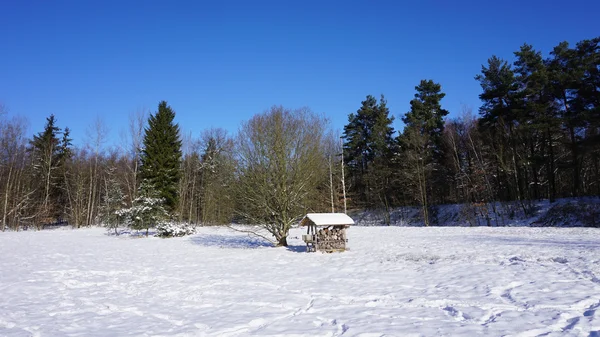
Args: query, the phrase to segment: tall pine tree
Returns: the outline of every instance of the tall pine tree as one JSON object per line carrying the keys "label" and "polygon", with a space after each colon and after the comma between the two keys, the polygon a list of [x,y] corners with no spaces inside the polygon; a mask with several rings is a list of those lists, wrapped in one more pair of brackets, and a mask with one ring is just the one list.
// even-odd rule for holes
{"label": "tall pine tree", "polygon": [[403,170],[407,175],[408,180],[415,189],[414,194],[422,209],[425,225],[429,225],[431,221],[429,214],[429,203],[435,186],[440,186],[442,178],[439,176],[442,158],[442,134],[444,130],[444,118],[449,112],[441,107],[441,99],[445,98],[445,93],[441,92],[441,85],[431,80],[423,80],[415,88],[417,92],[410,103],[411,109],[402,119],[405,124],[405,130],[398,140],[401,149],[400,154],[403,159]]}
{"label": "tall pine tree", "polygon": [[393,137],[394,131],[392,124],[394,118],[390,116],[386,101],[382,94],[379,103],[375,97],[368,95],[365,101],[361,102],[361,106],[356,113],[349,114],[349,122],[344,128],[344,161],[348,166],[349,187],[353,200],[356,205],[371,207],[381,205],[386,206],[389,202],[389,176],[391,172],[391,158],[394,152],[395,144]]}
{"label": "tall pine tree", "polygon": [[483,103],[479,110],[481,117],[479,121],[481,130],[485,137],[489,137],[492,141],[486,143],[490,147],[486,152],[492,155],[495,169],[495,187],[501,199],[506,200],[522,199],[523,193],[521,186],[522,176],[518,166],[517,137],[520,106],[516,102],[518,98],[516,94],[519,88],[513,69],[505,60],[492,56],[488,61],[488,66],[482,66],[481,73],[474,78],[480,82],[483,91],[479,96]]}
{"label": "tall pine tree", "polygon": [[[560,134],[559,123],[555,101],[550,83],[549,72],[540,52],[534,50],[531,45],[525,44],[514,54],[517,58],[514,64],[518,90],[514,96],[518,114],[519,135],[521,147],[519,150],[521,159],[519,165],[526,169],[523,181],[528,183],[522,188],[526,188],[528,197],[537,199],[544,195],[549,196],[550,200],[555,199],[556,193],[555,163],[555,140]],[[546,186],[545,191],[540,188]]]}
{"label": "tall pine tree", "polygon": [[166,101],[161,101],[158,106],[158,111],[149,117],[148,122],[143,141],[143,149],[141,159],[141,178],[147,181],[151,186],[157,190],[159,196],[164,199],[166,208],[170,212],[175,211],[178,201],[178,184],[181,176],[180,167],[182,156],[180,133],[178,124],[174,123],[175,112],[168,106]]}

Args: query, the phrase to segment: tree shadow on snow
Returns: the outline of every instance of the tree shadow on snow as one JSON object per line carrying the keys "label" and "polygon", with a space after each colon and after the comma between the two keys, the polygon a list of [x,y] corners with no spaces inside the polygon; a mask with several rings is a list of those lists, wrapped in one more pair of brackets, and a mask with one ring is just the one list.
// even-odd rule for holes
{"label": "tree shadow on snow", "polygon": [[153,229],[148,230],[148,235],[146,235],[146,230],[133,230],[126,228],[123,229],[118,229],[116,233],[114,229],[108,229],[105,233],[105,235],[109,236],[118,237],[141,238],[148,236],[148,237],[152,237],[156,235],[157,231]]}
{"label": "tree shadow on snow", "polygon": [[289,245],[285,248],[289,251],[297,253],[303,253],[307,252],[307,248],[306,245]]}
{"label": "tree shadow on snow", "polygon": [[485,241],[510,245],[529,246],[565,246],[576,247],[574,246],[589,248],[600,248],[600,241],[584,241],[572,240],[550,239],[536,239],[513,237],[503,237],[481,236],[475,236],[470,239],[481,242]]}
{"label": "tree shadow on snow", "polygon": [[229,235],[208,234],[204,235],[199,235],[190,237],[190,241],[194,244],[207,247],[231,248],[236,249],[254,249],[266,247],[274,247],[271,243],[259,238],[250,236],[233,236]]}

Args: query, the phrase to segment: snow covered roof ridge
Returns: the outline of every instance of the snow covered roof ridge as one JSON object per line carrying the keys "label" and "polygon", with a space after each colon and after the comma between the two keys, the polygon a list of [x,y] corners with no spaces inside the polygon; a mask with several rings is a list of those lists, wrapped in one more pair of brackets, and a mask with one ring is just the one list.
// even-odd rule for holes
{"label": "snow covered roof ridge", "polygon": [[354,225],[354,220],[347,215],[343,213],[308,213],[301,222],[301,225],[306,225],[306,221],[307,219],[314,223],[314,224],[318,226],[341,225]]}

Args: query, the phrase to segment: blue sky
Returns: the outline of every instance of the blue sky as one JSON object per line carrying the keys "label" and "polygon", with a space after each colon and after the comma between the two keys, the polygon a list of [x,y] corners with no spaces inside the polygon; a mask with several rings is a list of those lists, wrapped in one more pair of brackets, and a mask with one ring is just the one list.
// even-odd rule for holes
{"label": "blue sky", "polygon": [[455,116],[459,115],[462,103],[478,109],[480,88],[474,77],[492,54],[511,60],[513,52],[526,42],[547,54],[553,46],[564,40],[572,43],[600,35],[597,16],[600,11],[600,1],[459,1],[283,1],[137,1],[131,0],[111,1],[34,1],[22,0],[0,2],[0,100],[12,115],[27,116],[31,134],[41,131],[47,115],[55,113],[60,127],[70,126],[76,145],[83,145],[87,128],[100,116],[110,129],[110,143],[118,143],[120,133],[127,128],[128,114],[142,108],[155,111],[159,100],[167,100],[176,112],[176,118],[183,131],[198,136],[204,128],[221,127],[235,134],[242,121],[276,104],[291,108],[306,106],[330,118],[333,128],[342,130],[349,113],[356,111],[366,96],[385,94],[397,128],[401,128],[400,116],[407,111],[416,86],[422,78],[440,82],[447,95],[441,104]]}

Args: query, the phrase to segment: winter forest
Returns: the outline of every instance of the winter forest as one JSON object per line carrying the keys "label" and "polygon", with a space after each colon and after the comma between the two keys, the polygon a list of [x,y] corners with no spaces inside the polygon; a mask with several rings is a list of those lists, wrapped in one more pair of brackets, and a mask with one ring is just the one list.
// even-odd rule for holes
{"label": "winter forest", "polygon": [[[532,212],[535,200],[600,196],[600,41],[599,37],[570,45],[564,41],[545,54],[525,43],[514,54],[514,63],[492,55],[473,76],[481,84],[481,106],[451,113],[444,108],[444,84],[428,78],[416,84],[409,111],[389,111],[385,96],[367,96],[348,117],[347,125],[329,125],[326,116],[315,113],[308,108],[274,106],[242,123],[237,134],[230,134],[221,129],[206,129],[197,140],[182,134],[176,119],[177,108],[162,100],[154,111],[131,113],[126,145],[106,148],[106,126],[99,122],[93,127],[93,140],[83,146],[73,146],[67,123],[60,119],[60,113],[48,116],[44,129],[27,135],[27,120],[11,115],[9,107],[2,107],[0,119],[0,230],[42,229],[49,224],[67,223],[74,227],[102,226],[145,230],[175,223],[205,225],[237,223],[263,224],[275,239],[273,243],[284,246],[289,228],[308,212],[338,212],[371,209],[387,214],[395,207],[408,206],[418,207],[424,225],[444,225],[435,218],[437,205],[460,204],[470,209],[500,202],[513,202],[524,213]],[[402,118],[404,130],[393,130],[393,118]]]}

